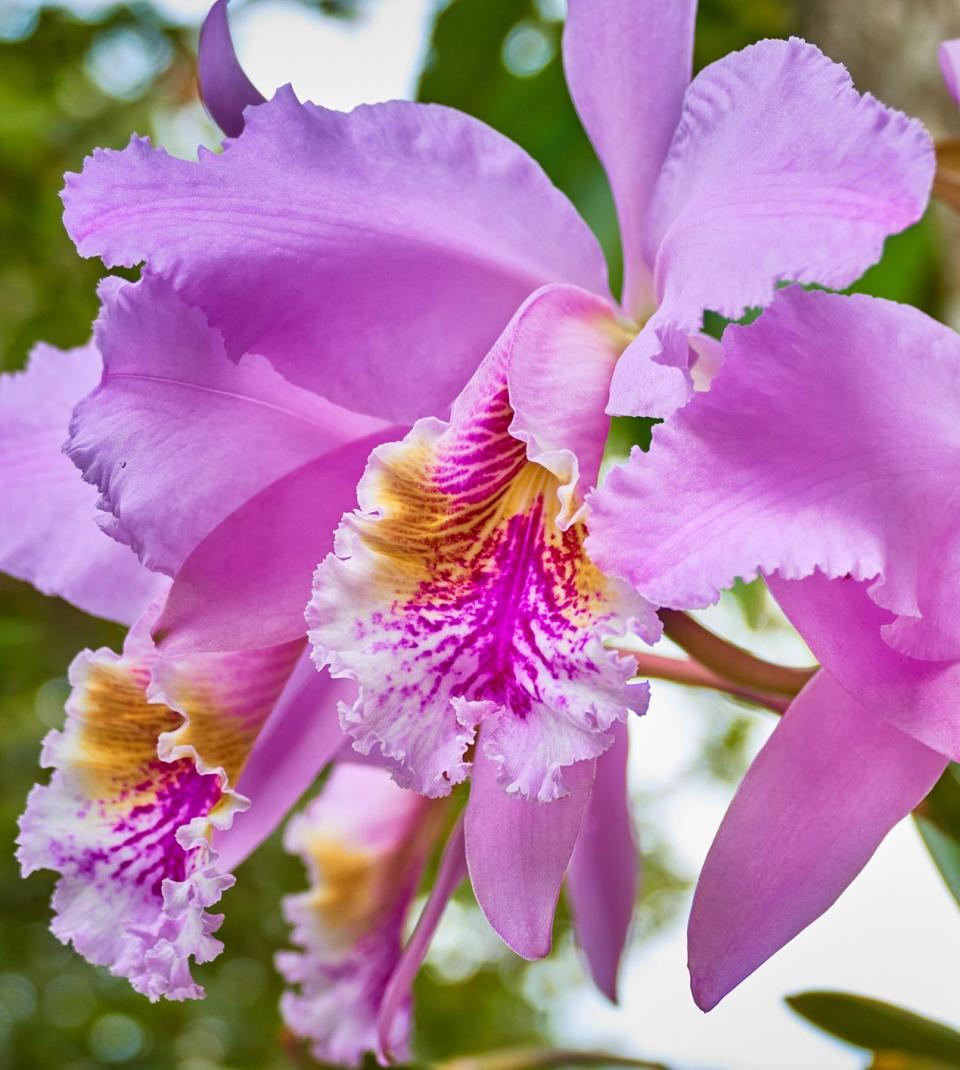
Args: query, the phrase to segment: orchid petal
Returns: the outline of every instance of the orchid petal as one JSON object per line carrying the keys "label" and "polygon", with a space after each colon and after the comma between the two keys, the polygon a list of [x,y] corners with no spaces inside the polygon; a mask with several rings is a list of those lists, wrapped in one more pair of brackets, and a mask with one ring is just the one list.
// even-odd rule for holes
{"label": "orchid petal", "polygon": [[939,62],[946,87],[956,103],[960,106],[960,38],[943,41],[939,48],[938,54]]}
{"label": "orchid petal", "polygon": [[[319,796],[286,828],[285,848],[301,856],[310,878],[311,891],[284,899],[284,912],[293,929],[291,940],[303,950],[278,954],[276,964],[291,988],[280,1000],[283,1017],[294,1032],[309,1039],[314,1056],[326,1063],[357,1065],[365,1052],[377,1046],[377,1018],[386,988],[400,958],[403,924],[439,827],[437,805],[395,786],[384,770],[361,766],[337,767]],[[406,1057],[410,1025],[410,1001],[392,1018],[389,1047]]]}
{"label": "orchid petal", "polygon": [[310,596],[312,574],[318,562],[333,549],[333,535],[342,514],[355,501],[356,487],[371,449],[404,429],[394,427],[349,442],[281,477],[248,500],[202,540],[177,573],[154,636],[165,654],[176,654],[199,650],[229,650],[288,641],[305,635],[303,609]]}
{"label": "orchid petal", "polygon": [[577,936],[596,986],[613,1002],[617,1002],[617,977],[620,961],[637,900],[640,860],[631,824],[627,786],[628,739],[626,725],[617,725],[614,730],[615,742],[597,761],[595,782],[570,865],[567,884]]}
{"label": "orchid petal", "polygon": [[712,845],[698,883],[689,925],[689,958],[694,999],[703,1010],[709,1009],[767,959],[828,909],[864,866],[889,830],[923,799],[947,765],[944,758],[886,723],[851,697],[824,671],[811,681],[792,704],[747,773]]}
{"label": "orchid petal", "polygon": [[768,577],[769,589],[826,671],[862,703],[896,727],[955,761],[960,761],[960,719],[957,715],[957,696],[960,692],[960,665],[956,661],[938,662],[910,658],[890,648],[881,635],[893,620],[891,613],[878,607],[868,594],[868,584],[851,578],[829,579],[819,572],[803,580],[791,581],[775,576]]}
{"label": "orchid petal", "polygon": [[544,957],[550,952],[554,914],[563,880],[590,800],[596,765],[594,761],[579,762],[567,770],[568,796],[547,805],[505,793],[498,781],[498,764],[484,753],[481,746],[474,760],[470,795],[465,816],[465,843],[468,868],[477,902],[492,928],[515,953],[530,960]]}
{"label": "orchid petal", "polygon": [[248,106],[254,106],[265,102],[264,96],[253,86],[237,60],[229,27],[227,8],[227,0],[216,0],[205,19],[200,34],[198,56],[198,74],[201,100],[212,118],[229,137],[238,137],[244,128],[243,111]]}
{"label": "orchid petal", "polygon": [[780,293],[768,312],[749,328],[728,328],[724,336],[724,368],[712,386],[654,432],[651,451],[612,473],[591,501],[591,552],[603,569],[629,580],[644,596],[661,605],[688,609],[712,603],[738,577],[750,581],[759,571],[798,579],[820,568],[827,576],[871,579],[870,597],[901,618],[883,628],[886,641],[907,654],[931,659],[960,657],[960,621],[953,596],[960,566],[956,546],[958,455],[955,424],[960,407],[960,336],[909,307],[864,296],[846,297],[791,288]]}
{"label": "orchid petal", "polygon": [[566,527],[581,505],[585,492],[597,482],[609,426],[604,407],[613,370],[630,337],[609,301],[570,286],[553,286],[538,291],[526,301],[501,339],[507,368],[509,400],[515,415],[508,431],[527,446],[527,458],[550,470],[561,483],[560,493],[565,507],[559,523]]}
{"label": "orchid petal", "polygon": [[[609,582],[583,554],[584,522],[567,523],[571,493],[550,469],[529,459],[524,443],[510,434],[514,416],[507,379],[526,314],[523,309],[455,403],[450,424],[421,420],[402,442],[375,449],[358,493],[362,510],[344,518],[331,556],[318,568],[307,618],[318,664],[361,684],[358,702],[343,714],[343,726],[364,753],[376,748],[403,766],[402,784],[429,795],[443,795],[469,773],[464,757],[482,721],[484,753],[500,765],[503,787],[544,803],[565,795],[564,768],[600,754],[611,744],[610,727],[625,718],[629,708],[646,709],[647,686],[628,684],[636,663],[604,647],[603,639],[635,628],[652,640],[660,627],[652,608],[618,582]],[[557,433],[548,426],[538,431],[535,413],[527,421],[528,437]],[[535,316],[528,340],[543,341],[545,325]]]}
{"label": "orchid petal", "polygon": [[625,264],[623,307],[632,314],[648,313],[653,302],[652,261],[645,260],[644,216],[681,114],[681,104],[691,76],[696,0],[600,0],[570,0],[563,42],[565,74],[577,111],[608,175],[618,211]]}
{"label": "orchid petal", "polygon": [[105,363],[102,385],[76,408],[67,453],[101,492],[105,529],[117,539],[131,545],[149,568],[173,575],[200,540],[244,502],[275,480],[346,441],[381,428],[380,421],[350,413],[284,381],[262,358],[248,356],[238,365],[225,358],[221,337],[161,279],[146,277],[136,284],[112,284],[103,290],[104,307],[95,334]]}
{"label": "orchid petal", "polygon": [[82,397],[97,386],[100,374],[100,355],[92,345],[67,352],[43,344],[34,348],[25,371],[0,377],[0,481],[3,485],[4,503],[0,521],[0,570],[31,583],[43,593],[62,597],[86,612],[130,624],[166,586],[164,579],[150,574],[137,561],[135,555],[104,535],[95,524],[97,492],[85,483],[62,451],[72,410]]}
{"label": "orchid petal", "polygon": [[382,1064],[395,1059],[391,1038],[397,1034],[397,1016],[404,1013],[410,1004],[413,982],[427,952],[447,904],[467,873],[464,840],[463,821],[461,817],[450,835],[439,863],[435,881],[415,928],[402,953],[384,994],[377,1022],[377,1057]]}
{"label": "orchid petal", "polygon": [[55,770],[49,785],[34,787],[20,825],[18,857],[25,875],[44,867],[60,873],[54,897],[53,932],[93,963],[106,965],[152,1000],[198,998],[204,993],[191,977],[189,960],[209,962],[222,948],[213,935],[223,918],[208,911],[233,882],[208,841],[212,830],[229,826],[234,814],[249,804],[234,788],[247,753],[299,653],[299,644],[228,656],[208,655],[187,659],[158,659],[145,636],[149,622],[142,623],[129,636],[122,656],[107,650],[79,654],[69,672],[73,687],[65,730],[48,734],[41,761]]}
{"label": "orchid petal", "polygon": [[[647,257],[654,265],[659,308],[617,366],[611,390],[610,412],[663,417],[689,396],[687,335],[699,329],[706,308],[736,320],[750,307],[768,305],[782,279],[843,289],[880,258],[884,239],[917,221],[925,209],[935,169],[933,143],[921,124],[855,91],[846,70],[803,41],[766,40],[719,60],[700,73],[687,91],[683,113],[653,198],[647,222]],[[673,389],[663,386],[664,368],[673,369]]]}
{"label": "orchid petal", "polygon": [[444,410],[520,303],[541,284],[566,281],[602,294],[606,291],[604,258],[590,231],[537,165],[512,143],[472,118],[439,106],[396,101],[338,113],[298,102],[290,89],[281,89],[273,100],[248,112],[244,132],[221,156],[204,154],[198,164],[179,160],[137,138],[122,152],[98,150],[67,182],[65,224],[83,256],[100,256],[111,266],[145,261],[149,270],[166,278],[221,331],[230,357],[252,351],[266,356],[283,376],[340,404],[405,422],[422,414]]}
{"label": "orchid petal", "polygon": [[338,703],[354,700],[356,689],[352,682],[332,679],[327,672],[317,672],[306,650],[301,656],[258,735],[237,781],[236,792],[256,802],[250,809],[239,815],[229,828],[215,831],[213,841],[223,871],[231,872],[271,834],[317,777],[342,749],[347,739],[340,727],[337,713]]}

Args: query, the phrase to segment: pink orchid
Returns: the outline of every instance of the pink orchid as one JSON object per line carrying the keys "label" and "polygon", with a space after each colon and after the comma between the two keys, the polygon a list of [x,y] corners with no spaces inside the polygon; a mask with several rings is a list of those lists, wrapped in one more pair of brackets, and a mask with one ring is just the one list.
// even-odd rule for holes
{"label": "pink orchid", "polygon": [[[442,825],[443,805],[397,787],[384,769],[345,765],[334,770],[318,797],[286,827],[285,848],[300,855],[310,877],[310,890],[287,898],[283,910],[293,928],[292,939],[303,950],[278,954],[277,966],[291,987],[280,1003],[285,1020],[297,1035],[310,1038],[314,1055],[322,1061],[355,1066],[369,1050],[409,1060],[410,1006],[409,986],[392,981],[401,965],[409,969],[403,946],[403,929],[426,862]],[[431,903],[420,922],[416,947],[423,942],[425,928],[432,932],[447,897],[464,875],[462,837],[455,834],[438,876]]]}
{"label": "pink orchid", "polygon": [[[783,272],[837,284],[856,275],[879,251],[882,235],[918,216],[930,185],[930,140],[919,125],[855,93],[843,72],[802,42],[767,42],[713,65],[684,92],[689,73],[693,5],[651,8],[642,27],[634,5],[607,3],[602,11],[572,4],[564,51],[573,94],[611,175],[623,227],[627,265],[626,303],[619,309],[604,295],[565,283],[540,287],[528,298],[454,402],[449,422],[423,418],[402,441],[375,449],[359,489],[360,510],[345,516],[332,553],[317,570],[308,619],[317,665],[360,684],[357,701],[342,712],[342,725],[360,751],[391,760],[399,783],[433,797],[472,777],[466,820],[467,863],[477,900],[494,929],[516,952],[532,959],[548,952],[553,910],[596,780],[609,769],[592,764],[607,751],[630,711],[644,712],[649,692],[631,680],[636,666],[612,648],[618,636],[633,632],[652,644],[661,632],[653,607],[598,571],[584,552],[588,521],[583,497],[597,482],[608,425],[605,413],[625,370],[642,365],[679,402],[686,397],[688,340],[708,304],[730,311],[732,291],[766,301]],[[845,124],[842,140],[819,124],[806,126],[800,157],[781,116],[805,123],[827,100]],[[682,330],[683,375],[651,360],[650,341]],[[610,937],[603,955],[587,949],[597,975],[614,976],[619,945]],[[644,244],[652,218],[661,218],[665,237],[654,257]],[[532,858],[532,845],[552,847],[549,863],[505,865],[504,860]],[[656,289],[662,307],[642,331],[632,318],[650,315]],[[715,299],[706,300],[704,262],[722,269],[709,275]],[[633,863],[609,858],[602,870],[616,875]],[[822,270],[787,268],[810,257]],[[728,218],[714,204],[723,189]],[[747,187],[751,166],[763,173]],[[736,199],[749,193],[749,213]],[[723,294],[726,280],[743,287]]]}
{"label": "pink orchid", "polygon": [[[80,653],[70,670],[72,688],[64,731],[50,733],[44,745],[42,763],[55,769],[50,785],[35,787],[22,820],[18,854],[25,874],[46,867],[61,873],[54,897],[54,933],[94,963],[105,964],[151,998],[193,998],[203,994],[190,975],[189,958],[203,963],[221,950],[213,935],[221,919],[208,911],[233,882],[231,871],[275,827],[318,771],[345,744],[334,714],[337,701],[351,696],[351,685],[316,674],[304,652],[304,636],[245,650],[161,656],[149,635],[171,587],[168,578],[143,568],[129,548],[106,536],[96,525],[96,494],[60,449],[73,408],[97,383],[102,361],[96,344],[69,353],[38,346],[25,372],[0,377],[0,474],[11,505],[0,531],[0,567],[85,610],[133,625],[120,655],[106,649]],[[99,336],[119,307],[108,298]],[[139,288],[123,285],[112,295],[120,303]]]}
{"label": "pink orchid", "polygon": [[[334,692],[344,692],[343,724],[362,749],[379,751],[398,777],[428,794],[441,794],[472,770],[463,834],[449,843],[450,873],[464,851],[478,903],[506,942],[525,956],[545,955],[564,876],[568,877],[577,925],[596,982],[611,995],[632,907],[637,870],[625,794],[626,718],[645,707],[646,685],[629,684],[632,662],[603,642],[632,626],[651,641],[659,631],[651,606],[592,565],[584,553],[586,491],[596,483],[606,433],[604,410],[664,412],[687,395],[690,342],[706,307],[735,315],[787,277],[842,286],[878,257],[884,236],[905,227],[922,213],[933,163],[924,129],[865,96],[814,47],[792,40],[763,42],[708,68],[688,86],[695,4],[573,0],[564,46],[571,92],[605,163],[621,217],[628,280],[622,308],[607,291],[602,253],[583,221],[522,150],[476,120],[437,106],[392,102],[343,114],[299,102],[288,88],[265,104],[235,65],[221,0],[204,30],[204,92],[225,129],[235,135],[220,154],[179,161],[136,137],[124,151],[97,150],[64,191],[66,227],[84,256],[100,256],[109,266],[145,264],[140,282],[104,281],[94,357],[77,392],[61,399],[63,419],[75,403],[66,450],[100,494],[101,526],[167,581],[109,574],[120,546],[84,562],[64,555],[58,511],[30,502],[30,538],[10,521],[0,534],[0,564],[97,610],[138,622],[121,656],[99,652],[80,663],[66,732],[47,749],[58,767],[25,818],[22,851],[25,866],[51,865],[63,874],[60,931],[153,995],[195,995],[185,963],[214,953],[208,912],[232,872],[340,747]],[[123,774],[80,775],[90,745],[86,725],[150,708],[136,749],[118,743]],[[338,520],[353,503],[365,459],[377,447],[361,486],[362,513],[346,516],[337,537],[337,554],[320,566],[309,614],[318,661],[331,663],[362,686],[313,673],[300,656],[311,571],[333,548]],[[170,816],[185,790],[167,779],[176,760],[203,787],[250,797],[253,806],[228,829],[214,792],[198,809]],[[229,716],[251,721],[240,761],[219,732],[208,755],[189,727]],[[415,941],[384,996],[381,1023],[402,1006],[425,936]],[[90,487],[65,481],[58,456],[56,494],[89,525]],[[124,852],[135,835],[155,849],[143,880]],[[33,461],[15,424],[10,465],[27,498],[24,457]],[[263,689],[254,716],[231,689]],[[47,550],[36,551],[36,531],[55,531]],[[111,901],[113,926],[108,934],[97,911]],[[150,803],[133,805],[149,771]]]}
{"label": "pink orchid", "polygon": [[957,422],[960,415],[960,336],[910,307],[861,296],[846,297],[789,288],[751,328],[728,327],[723,339],[724,365],[708,393],[699,395],[654,434],[649,454],[637,454],[593,496],[591,551],[602,566],[660,605],[684,609],[707,606],[738,578],[766,577],[771,591],[823,667],[794,701],[752,766],[727,813],[702,871],[690,921],[690,965],[695,999],[706,1010],[829,907],[862,868],[891,827],[921,801],[950,760],[960,759],[960,621],[955,598],[960,565]]}

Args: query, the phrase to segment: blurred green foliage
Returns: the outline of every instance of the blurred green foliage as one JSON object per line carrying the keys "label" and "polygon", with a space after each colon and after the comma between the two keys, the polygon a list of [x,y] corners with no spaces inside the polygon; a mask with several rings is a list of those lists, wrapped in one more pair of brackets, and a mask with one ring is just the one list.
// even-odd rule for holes
{"label": "blurred green foliage", "polygon": [[952,762],[944,772],[937,784],[913,815],[926,845],[953,896],[960,902],[960,765]]}
{"label": "blurred green foliage", "polygon": [[[238,886],[225,897],[224,956],[197,971],[209,994],[203,1004],[148,1004],[120,982],[61,947],[48,931],[52,873],[20,880],[11,847],[26,793],[37,778],[40,740],[48,729],[61,725],[67,666],[79,648],[121,644],[122,631],[0,576],[0,772],[4,784],[0,813],[0,904],[5,922],[0,947],[0,1070],[91,1070],[119,1066],[153,1070],[282,1070],[313,1065],[303,1048],[283,1031],[277,1009],[280,987],[270,959],[287,942],[279,899],[304,884],[300,864],[283,853],[276,835],[239,871]],[[81,18],[62,8],[25,9],[20,23],[0,2],[0,369],[21,367],[33,342],[42,339],[67,348],[88,339],[101,265],[79,259],[61,227],[59,197],[64,172],[79,170],[85,155],[98,145],[122,146],[133,131],[153,134],[176,125],[207,134],[194,91],[195,28],[169,21],[148,3],[106,4]],[[459,107],[486,121],[526,147],[593,225],[608,255],[614,287],[619,283],[620,257],[613,208],[605,177],[579,125],[563,81],[559,52],[561,5],[549,0],[455,0],[440,7],[419,89],[419,98]],[[418,979],[417,1053],[425,1061],[509,1045],[544,1043],[546,1022],[524,986],[524,964],[470,936],[483,922],[465,892],[454,905],[470,954],[441,955]],[[761,37],[788,34],[793,24],[789,0],[702,0],[696,47],[697,68]],[[929,219],[888,245],[887,256],[858,287],[937,311],[941,280],[935,224]],[[636,931],[638,940],[673,917],[686,882],[655,828],[644,828],[645,891]],[[741,774],[748,748],[749,722],[726,703],[697,772],[731,781]],[[620,456],[634,443],[649,445],[650,421],[621,421],[611,447]],[[313,6],[330,17],[350,18],[366,5],[395,0],[313,0]],[[750,625],[763,625],[763,592],[754,585],[737,594]],[[568,921],[561,915],[557,944],[569,948]],[[931,812],[926,818],[944,835],[942,820]]]}
{"label": "blurred green foliage", "polygon": [[960,1067],[960,1033],[945,1025],[884,1002],[841,992],[807,992],[788,998],[787,1003],[796,1012],[821,1029],[850,1044],[875,1052],[877,1057],[873,1065],[877,1070],[884,1066],[890,1070],[943,1070]]}

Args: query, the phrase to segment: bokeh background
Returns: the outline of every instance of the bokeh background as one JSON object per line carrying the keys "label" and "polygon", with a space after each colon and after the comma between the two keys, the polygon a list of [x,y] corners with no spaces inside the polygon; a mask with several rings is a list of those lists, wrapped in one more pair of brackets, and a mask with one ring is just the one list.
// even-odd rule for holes
{"label": "bokeh background", "polygon": [[[772,726],[766,714],[665,684],[656,686],[650,714],[633,728],[631,782],[646,874],[618,1009],[591,992],[561,914],[555,955],[548,963],[522,964],[499,945],[463,889],[449,911],[417,988],[416,1055],[423,1064],[519,1044],[561,1044],[609,1050],[700,1070],[841,1070],[868,1065],[872,1056],[821,1034],[786,1008],[784,996],[807,988],[842,989],[884,999],[960,1027],[960,927],[955,903],[909,821],[897,829],[837,907],[705,1018],[693,1005],[686,986],[683,928],[693,880],[734,786]],[[272,955],[287,943],[279,898],[304,884],[299,863],[284,856],[277,836],[240,869],[238,884],[225,898],[224,955],[198,972],[209,993],[204,1003],[152,1005],[59,945],[47,930],[52,874],[20,879],[13,857],[16,820],[38,768],[40,738],[62,723],[66,666],[79,648],[120,644],[121,631],[0,576],[0,1069],[79,1070],[121,1066],[149,1070],[288,1070],[315,1065],[280,1023]],[[171,0],[126,4],[86,0],[42,6],[30,0],[0,0],[0,369],[18,369],[37,339],[72,347],[89,337],[99,265],[79,260],[61,227],[58,195],[64,171],[77,170],[93,146],[121,147],[134,129],[184,157],[219,139],[195,97],[195,48],[206,0]],[[337,108],[399,96],[438,101],[477,115],[525,146],[580,209],[603,241],[616,279],[619,263],[610,193],[566,94],[558,54],[564,0],[234,0],[231,11],[238,53],[264,94],[289,80],[301,96]],[[858,87],[922,118],[937,137],[960,137],[960,114],[942,89],[936,64],[937,42],[960,33],[959,0],[702,0],[696,42],[696,68],[760,38],[798,33],[850,67]],[[920,224],[888,243],[884,259],[856,288],[919,306],[956,326],[960,315],[960,227],[947,210],[935,205]],[[711,621],[728,635],[770,655],[800,664],[810,658],[758,589],[750,587],[720,606]],[[880,1055],[877,1070],[919,1070],[920,1063]]]}

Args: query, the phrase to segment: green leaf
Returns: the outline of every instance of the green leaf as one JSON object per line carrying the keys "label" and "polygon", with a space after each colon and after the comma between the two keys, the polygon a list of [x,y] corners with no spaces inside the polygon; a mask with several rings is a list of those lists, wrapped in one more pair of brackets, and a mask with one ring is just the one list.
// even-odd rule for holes
{"label": "green leaf", "polygon": [[793,1010],[823,1030],[853,1045],[879,1052],[895,1052],[938,1061],[949,1067],[960,1067],[960,1033],[943,1024],[887,1003],[847,993],[813,991],[789,997],[785,1000]]}
{"label": "green leaf", "polygon": [[947,768],[928,796],[914,811],[914,818],[923,839],[945,882],[956,900],[960,903],[960,766],[953,762]]}
{"label": "green leaf", "polygon": [[949,889],[960,905],[960,842],[940,830],[938,826],[922,815],[915,815],[916,824],[927,848]]}

